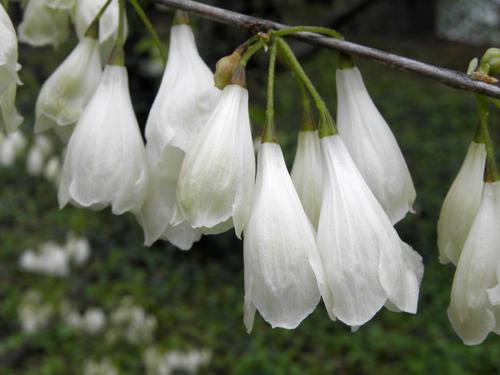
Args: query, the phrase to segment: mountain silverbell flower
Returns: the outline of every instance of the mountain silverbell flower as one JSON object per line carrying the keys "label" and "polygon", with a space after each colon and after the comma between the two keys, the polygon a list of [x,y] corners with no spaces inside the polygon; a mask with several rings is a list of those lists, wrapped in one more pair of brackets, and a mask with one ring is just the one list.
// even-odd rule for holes
{"label": "mountain silverbell flower", "polygon": [[[150,245],[160,237],[169,240],[177,246],[186,250],[190,248],[193,240],[198,240],[201,236],[199,231],[191,228],[185,221],[174,226],[170,224],[176,209],[176,191],[178,176],[185,154],[189,151],[194,140],[205,124],[220,96],[220,91],[214,85],[214,75],[199,55],[192,30],[188,24],[176,24],[171,29],[168,61],[159,91],[151,108],[146,126],[146,132],[148,161],[151,172],[150,188],[141,211],[141,221],[145,234],[145,244]],[[177,12],[175,20],[177,23],[187,19]],[[181,240],[175,239],[177,230]]]}
{"label": "mountain silverbell flower", "polygon": [[185,157],[181,169],[177,189],[177,198],[179,214],[195,228],[200,228],[204,233],[213,234],[224,232],[234,226],[236,234],[239,238],[249,216],[253,198],[255,178],[255,159],[248,108],[248,92],[245,85],[245,70],[241,66],[235,73],[231,83],[223,89],[219,101]]}
{"label": "mountain silverbell flower", "polygon": [[52,129],[58,134],[63,141],[67,142],[79,118],[98,85],[101,77],[101,64],[99,54],[99,45],[96,39],[89,37],[84,37],[71,53],[42,86],[36,104],[35,134]]}
{"label": "mountain silverbell flower", "polygon": [[19,38],[20,41],[36,47],[48,45],[52,45],[56,48],[69,36],[69,25],[70,15],[69,11],[59,8],[55,8],[49,7],[48,0],[29,0],[24,11],[22,23],[18,26]]}
{"label": "mountain silverbell flower", "polygon": [[355,329],[370,320],[380,308],[386,305],[390,310],[416,313],[420,283],[423,272],[422,258],[400,239],[388,217],[359,172],[342,139],[338,134],[321,137],[321,145],[323,161],[323,192],[317,239],[325,276],[325,283],[319,282],[320,290],[328,312],[331,318],[337,318]]}
{"label": "mountain silverbell flower", "polygon": [[106,65],[100,83],[81,116],[69,141],[62,169],[58,197],[61,209],[69,202],[76,206],[98,209],[111,205],[113,213],[118,215],[128,211],[136,212],[142,203],[147,182],[147,166],[145,149],[131,102],[126,68],[118,65]]}
{"label": "mountain silverbell flower", "polygon": [[7,133],[11,133],[15,131],[23,121],[23,117],[19,114],[15,106],[15,102],[17,87],[17,83],[12,83],[3,95],[0,95],[0,132],[3,128]]}
{"label": "mountain silverbell flower", "polygon": [[455,331],[466,345],[476,345],[481,343],[491,331],[500,334],[500,301],[498,268],[500,263],[500,181],[485,183],[478,212],[468,236],[458,262],[453,282],[450,305],[448,309],[448,316]]}
{"label": "mountain silverbell flower", "polygon": [[470,230],[475,218],[481,202],[481,198],[484,185],[483,179],[486,160],[486,151],[484,143],[471,142],[464,161],[444,201],[438,222],[437,228],[439,255],[439,261],[444,264],[451,262],[455,265],[458,265],[459,258]]}
{"label": "mountain silverbell flower", "polygon": [[297,148],[291,172],[291,177],[301,201],[304,209],[315,230],[317,230],[321,205],[322,179],[321,150],[319,135],[314,122],[311,117],[310,107],[310,103],[306,93],[302,87],[301,88],[304,112],[301,128],[298,134]]}
{"label": "mountain silverbell flower", "polygon": [[18,43],[16,33],[13,25],[6,11],[0,2],[0,97],[14,84],[21,84],[17,73],[19,69],[18,60]]}
{"label": "mountain silverbell flower", "polygon": [[257,309],[264,319],[274,327],[293,329],[315,309],[321,297],[319,292],[315,274],[309,260],[314,257],[319,259],[314,230],[307,217],[286,167],[282,152],[278,144],[271,142],[263,142],[259,149],[255,195],[250,217],[244,232],[245,305],[244,321],[248,332],[252,330],[255,313]]}
{"label": "mountain silverbell flower", "polygon": [[[119,0],[112,0],[107,8],[99,19],[99,42],[101,46],[101,61],[106,62],[116,41],[118,33],[119,7]],[[80,39],[84,38],[86,31],[100,10],[105,4],[107,0],[86,0],[84,1],[78,0],[74,8],[73,15],[73,19],[77,35]],[[125,21],[125,29],[124,34],[127,34]]]}
{"label": "mountain silverbell flower", "polygon": [[416,194],[412,179],[404,158],[394,136],[386,122],[374,104],[364,84],[363,79],[358,68],[353,65],[349,58],[345,57],[340,59],[338,68],[336,72],[337,92],[337,124],[339,132],[360,172],[373,193],[387,213],[393,224],[405,217],[408,211],[412,211],[412,207]]}

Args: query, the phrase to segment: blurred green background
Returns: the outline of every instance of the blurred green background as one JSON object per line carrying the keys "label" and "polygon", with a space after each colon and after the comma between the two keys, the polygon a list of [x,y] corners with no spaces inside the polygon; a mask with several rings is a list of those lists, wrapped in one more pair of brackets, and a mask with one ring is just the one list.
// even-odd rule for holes
{"label": "blurred green background", "polygon": [[[374,101],[392,128],[410,167],[417,191],[416,214],[410,215],[397,226],[400,236],[423,255],[426,268],[421,290],[418,315],[398,314],[384,310],[354,334],[343,323],[330,321],[322,304],[295,330],[272,329],[258,316],[252,334],[246,334],[243,322],[243,268],[242,243],[230,232],[217,236],[205,237],[188,252],[179,251],[168,243],[158,242],[150,248],[143,247],[142,231],[131,215],[113,216],[109,211],[93,212],[69,207],[59,212],[54,185],[42,178],[26,174],[26,157],[20,156],[12,167],[0,167],[0,374],[81,374],[89,361],[110,360],[120,374],[145,374],[145,350],[153,348],[162,352],[206,351],[209,358],[197,372],[206,374],[500,374],[500,339],[492,334],[482,345],[467,348],[454,333],[446,315],[454,267],[440,265],[437,260],[436,223],[442,201],[463,159],[477,122],[474,94],[452,89],[432,81],[367,61],[356,60]],[[347,39],[442,66],[463,71],[471,58],[482,55],[485,48],[496,41],[494,33],[482,31],[486,37],[475,39],[445,35],[452,28],[468,30],[462,13],[443,26],[443,12],[449,17],[450,5],[464,2],[450,1],[360,1],[367,4],[348,15],[354,1],[303,1],[218,1],[218,5],[295,24],[331,24],[339,21],[339,15],[347,15],[340,28]],[[154,69],[156,54],[140,23],[130,10],[131,35],[127,45],[132,97],[139,120],[143,126],[160,81]],[[88,238],[92,251],[86,265],[72,267],[70,276],[59,277],[24,271],[19,266],[21,253],[49,241],[65,243],[68,232]],[[31,139],[34,105],[40,86],[75,44],[74,37],[59,49],[22,47],[20,54],[24,86],[19,89],[18,106],[25,119],[21,129]],[[31,333],[22,329],[20,309],[27,292],[37,290],[45,304],[58,311],[63,300],[80,313],[91,307],[99,307],[108,317],[107,327],[98,334],[90,335],[72,328],[55,311],[41,328]],[[290,166],[294,154],[300,109],[299,95],[290,76],[283,70],[276,79],[276,104],[279,139]],[[193,17],[193,27],[198,31],[200,51],[212,68],[218,58],[231,52],[247,35],[227,27]],[[109,339],[112,314],[123,301],[127,296],[156,322],[150,336],[139,340]],[[313,50],[294,43],[307,71],[335,112],[335,52]],[[254,137],[260,133],[265,101],[265,59],[259,59],[249,67],[248,76]],[[163,40],[167,44],[171,13],[144,2]],[[499,117],[494,111],[491,120],[491,132],[496,144],[500,144]],[[182,374],[191,372],[181,368],[160,374]],[[470,1],[483,7],[498,1]]]}

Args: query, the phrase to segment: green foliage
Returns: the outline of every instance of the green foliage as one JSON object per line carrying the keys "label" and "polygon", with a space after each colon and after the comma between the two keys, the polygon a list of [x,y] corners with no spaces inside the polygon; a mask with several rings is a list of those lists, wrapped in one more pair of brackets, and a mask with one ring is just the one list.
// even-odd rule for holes
{"label": "green foliage", "polygon": [[[8,375],[21,374],[79,374],[85,360],[110,356],[123,374],[144,374],[142,359],[144,347],[121,342],[110,344],[101,336],[91,337],[74,331],[55,318],[48,327],[35,335],[21,332],[17,309],[24,292],[30,288],[40,289],[46,301],[55,303],[63,297],[82,310],[91,306],[101,306],[108,315],[126,294],[159,320],[154,339],[155,345],[166,350],[208,349],[212,351],[212,362],[203,372],[212,374],[455,374],[491,374],[500,372],[498,337],[490,337],[479,347],[465,347],[454,333],[447,319],[446,313],[454,268],[437,264],[435,226],[441,203],[463,158],[477,122],[473,96],[419,78],[370,63],[359,62],[368,89],[393,130],[409,163],[418,193],[416,213],[397,226],[401,237],[424,255],[426,266],[417,316],[383,311],[354,334],[342,323],[330,321],[322,304],[294,331],[270,328],[261,318],[257,318],[253,334],[247,336],[243,323],[243,269],[242,246],[231,233],[215,237],[206,237],[189,252],[181,252],[168,244],[158,243],[149,249],[142,246],[142,232],[131,216],[113,216],[108,211],[92,212],[69,207],[59,212],[54,188],[43,180],[26,177],[22,160],[12,169],[0,169],[2,185],[0,200],[0,373]],[[91,260],[84,266],[73,270],[70,278],[64,279],[21,272],[17,265],[21,251],[49,240],[62,243],[69,230],[88,237],[92,247]],[[284,74],[276,81],[276,105],[278,138],[290,163],[293,159],[296,132],[301,117],[300,100],[292,78]],[[335,107],[335,54],[323,51],[306,64],[305,68],[333,111]],[[265,73],[252,71],[249,75],[255,135],[260,134],[265,100]],[[430,47],[413,43],[412,48],[425,55],[442,57],[441,64],[464,68],[470,56],[461,56],[461,49],[444,45]],[[20,99],[25,113],[32,112],[35,95],[33,91]],[[26,70],[24,80],[28,87],[36,88],[36,75]],[[497,117],[493,116],[492,133],[498,145]],[[447,56],[459,57],[458,61],[446,60]]]}

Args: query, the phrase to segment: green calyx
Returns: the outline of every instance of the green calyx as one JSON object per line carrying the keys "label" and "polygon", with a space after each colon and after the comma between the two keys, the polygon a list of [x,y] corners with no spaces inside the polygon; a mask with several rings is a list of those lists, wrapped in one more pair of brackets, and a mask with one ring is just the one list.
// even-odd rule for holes
{"label": "green calyx", "polygon": [[319,109],[319,125],[318,129],[319,133],[319,137],[322,138],[329,136],[336,135],[337,133],[335,123],[331,115],[329,110],[325,107],[321,109]]}
{"label": "green calyx", "polygon": [[339,53],[337,63],[337,69],[351,69],[355,67],[355,65],[351,56],[343,53]]}
{"label": "green calyx", "polygon": [[84,35],[86,37],[92,38],[97,40],[99,36],[99,22],[102,16],[107,9],[110,4],[112,0],[107,0],[102,6],[90,24],[86,31]]}
{"label": "green calyx", "polygon": [[475,138],[485,144],[486,152],[487,156],[486,161],[486,167],[485,174],[484,178],[485,182],[495,182],[500,180],[500,175],[497,168],[494,149],[492,141],[489,132],[488,124],[489,112],[488,108],[489,104],[488,99],[484,96],[480,95],[476,95],[476,98],[479,112],[480,120],[480,129],[478,130],[479,136],[477,133]]}
{"label": "green calyx", "polygon": [[240,86],[244,88],[246,88],[246,77],[245,68],[240,65],[238,66],[237,66],[231,79],[229,84],[235,84]]}
{"label": "green calyx", "polygon": [[179,10],[177,10],[174,15],[173,24],[174,25],[185,25],[189,24],[189,17],[187,12]]}
{"label": "green calyx", "polygon": [[236,70],[239,65],[241,59],[241,55],[238,50],[229,55],[224,57],[219,60],[216,65],[216,71],[214,75],[214,82],[216,87],[222,90],[225,86],[229,84]]}

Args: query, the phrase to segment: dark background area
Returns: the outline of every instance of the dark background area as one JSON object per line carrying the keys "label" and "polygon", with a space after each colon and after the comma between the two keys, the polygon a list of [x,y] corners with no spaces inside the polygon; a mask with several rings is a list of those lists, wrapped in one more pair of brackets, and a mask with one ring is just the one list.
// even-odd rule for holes
{"label": "dark background area", "polygon": [[[93,212],[70,207],[59,212],[54,186],[42,179],[26,175],[26,159],[21,157],[13,167],[0,169],[0,374],[80,374],[87,360],[109,358],[122,374],[146,374],[143,363],[144,351],[153,346],[165,350],[210,350],[212,359],[199,373],[212,374],[500,374],[500,340],[492,334],[481,346],[465,347],[454,333],[446,315],[454,267],[438,264],[435,227],[443,199],[463,159],[477,122],[474,94],[445,87],[439,83],[368,61],[356,59],[372,98],[391,127],[406,158],[417,189],[416,214],[410,215],[397,226],[400,236],[423,256],[426,267],[417,315],[381,311],[355,334],[341,323],[330,321],[322,304],[294,331],[272,329],[258,316],[252,335],[247,335],[243,323],[243,268],[242,245],[231,231],[219,236],[206,236],[188,252],[182,252],[167,243],[158,242],[150,248],[143,247],[142,231],[131,215],[113,216],[109,211]],[[349,40],[463,72],[471,58],[480,56],[494,41],[498,24],[487,31],[479,25],[483,39],[470,41],[469,33],[452,39],[443,30],[443,21],[461,1],[406,0],[310,1],[291,0],[231,1],[209,2],[228,9],[293,25],[309,24],[336,27]],[[46,303],[57,306],[62,299],[70,301],[79,312],[96,305],[110,315],[124,296],[130,296],[158,321],[153,340],[139,345],[121,341],[111,344],[102,336],[89,336],[71,329],[55,316],[37,333],[22,332],[19,316],[19,306],[26,291],[38,289]],[[132,98],[139,121],[143,127],[161,78],[154,67],[158,59],[152,43],[133,11],[129,8],[130,34],[126,47]],[[63,278],[24,272],[17,266],[23,250],[48,241],[64,242],[68,231],[87,237],[93,247],[89,263]],[[19,89],[18,107],[26,119],[21,129],[29,138],[32,131],[34,106],[40,86],[76,43],[74,35],[59,49],[22,47],[20,53],[24,86]],[[290,166],[294,153],[301,109],[296,85],[285,69],[280,69],[276,84],[276,104],[278,137]],[[249,35],[224,25],[193,17],[192,22],[201,54],[212,69],[219,58],[232,52]],[[334,114],[336,103],[335,80],[336,53],[293,42],[294,49]],[[253,135],[259,135],[264,118],[266,71],[266,56],[262,55],[249,65],[248,75]],[[172,13],[145,1],[145,7],[163,41],[167,44]],[[500,11],[495,0],[469,1],[471,12],[459,13],[453,25],[466,25],[476,6]],[[500,144],[499,115],[492,112],[491,132],[496,144]]]}

